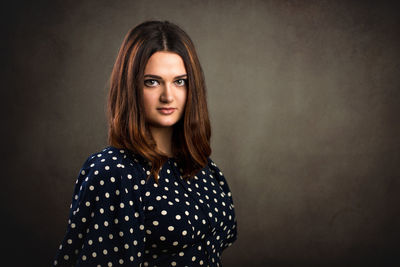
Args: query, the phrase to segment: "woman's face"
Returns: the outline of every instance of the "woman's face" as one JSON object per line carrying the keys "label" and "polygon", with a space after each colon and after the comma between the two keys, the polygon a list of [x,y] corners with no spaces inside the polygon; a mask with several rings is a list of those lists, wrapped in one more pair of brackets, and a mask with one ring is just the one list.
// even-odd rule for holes
{"label": "woman's face", "polygon": [[161,51],[153,54],[148,61],[144,71],[144,76],[143,95],[146,121],[149,123],[150,127],[171,127],[181,118],[184,111],[187,94],[187,75],[183,60],[178,54],[166,51]]}

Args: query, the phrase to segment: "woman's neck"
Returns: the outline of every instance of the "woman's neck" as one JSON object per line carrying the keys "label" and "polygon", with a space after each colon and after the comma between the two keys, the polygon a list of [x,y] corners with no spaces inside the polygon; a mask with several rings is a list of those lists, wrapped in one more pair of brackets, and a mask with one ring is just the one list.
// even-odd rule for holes
{"label": "woman's neck", "polygon": [[158,149],[169,157],[173,157],[172,148],[172,141],[173,127],[154,127],[150,126],[150,131],[154,140],[155,140]]}

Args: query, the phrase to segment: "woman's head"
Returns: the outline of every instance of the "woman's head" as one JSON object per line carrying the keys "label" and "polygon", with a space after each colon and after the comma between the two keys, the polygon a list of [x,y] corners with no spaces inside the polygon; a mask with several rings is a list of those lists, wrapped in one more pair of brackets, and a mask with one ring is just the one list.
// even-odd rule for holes
{"label": "woman's head", "polygon": [[[175,24],[165,21],[148,21],[137,26],[128,32],[121,46],[111,75],[108,102],[109,133],[108,137],[109,145],[129,149],[141,155],[152,162],[152,174],[157,181],[157,172],[167,158],[157,150],[155,142],[150,133],[150,128],[154,122],[146,111],[149,102],[144,88],[152,85],[157,81],[149,81],[150,77],[144,77],[146,66],[160,62],[164,56],[169,55],[171,60],[176,60],[177,64],[182,64],[175,69],[186,72],[182,78],[185,83],[185,102],[176,119],[172,124],[174,129],[173,134],[172,152],[180,163],[185,177],[191,176],[207,164],[207,157],[212,153],[209,145],[211,132],[206,99],[206,91],[203,72],[201,67],[193,44],[189,36]],[[168,105],[168,96],[163,101]],[[178,81],[177,85],[182,85],[182,81]]]}
{"label": "woman's head", "polygon": [[166,51],[154,52],[147,62],[144,72],[143,100],[145,117],[146,122],[152,133],[158,129],[165,128],[172,130],[172,126],[176,124],[181,119],[184,112],[187,98],[187,75],[183,60],[178,54]]}

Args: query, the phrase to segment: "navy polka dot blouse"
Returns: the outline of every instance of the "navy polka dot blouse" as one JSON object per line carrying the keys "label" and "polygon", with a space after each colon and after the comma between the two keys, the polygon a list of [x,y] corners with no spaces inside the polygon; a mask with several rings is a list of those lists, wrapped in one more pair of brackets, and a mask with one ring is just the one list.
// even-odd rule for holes
{"label": "navy polka dot blouse", "polygon": [[172,157],[163,165],[159,175],[159,184],[155,183],[154,179],[146,180],[151,168],[150,164],[140,156],[128,151],[109,146],[103,150],[88,157],[81,169],[75,186],[66,233],[53,264],[57,266],[221,266],[221,253],[237,239],[237,225],[231,193],[223,174],[212,160],[208,157],[208,165],[197,173],[192,180],[186,181],[181,177],[181,169]]}

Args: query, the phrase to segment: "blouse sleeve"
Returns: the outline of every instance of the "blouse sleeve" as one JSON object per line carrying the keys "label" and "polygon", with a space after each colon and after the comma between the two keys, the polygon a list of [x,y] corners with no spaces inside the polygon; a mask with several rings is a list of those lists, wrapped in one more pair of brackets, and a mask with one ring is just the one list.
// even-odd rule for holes
{"label": "blouse sleeve", "polygon": [[134,190],[134,183],[135,173],[126,173],[122,157],[117,158],[110,155],[103,155],[99,154],[88,157],[81,169],[75,185],[66,233],[53,264],[57,266],[95,266],[99,264],[103,266],[114,266],[119,265],[140,266],[145,242],[143,207],[138,192]]}
{"label": "blouse sleeve", "polygon": [[233,225],[232,229],[228,230],[228,232],[226,238],[226,245],[222,248],[224,249],[232,245],[233,243],[237,238],[237,220],[235,214],[233,199],[229,186],[226,180],[224,175],[215,162],[214,162],[209,158],[208,160],[210,169],[213,174],[214,177],[218,182],[224,193],[229,199],[231,203],[230,205],[230,209],[232,214]]}

